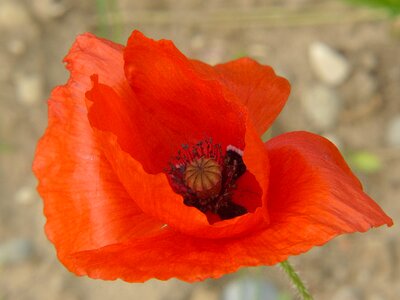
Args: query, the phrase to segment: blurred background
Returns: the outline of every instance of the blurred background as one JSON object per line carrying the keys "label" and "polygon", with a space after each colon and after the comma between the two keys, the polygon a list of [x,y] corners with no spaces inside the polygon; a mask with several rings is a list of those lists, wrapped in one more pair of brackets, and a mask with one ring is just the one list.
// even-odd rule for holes
{"label": "blurred background", "polygon": [[[292,83],[292,93],[285,109],[265,138],[293,130],[308,130],[326,136],[338,146],[363,183],[366,190],[396,222],[400,219],[400,88],[400,5],[398,0],[323,1],[319,0],[217,0],[213,1],[193,0],[182,1],[172,0],[87,0],[0,0],[0,300],[41,299],[77,300],[82,299],[226,300],[297,299],[280,267],[246,268],[220,279],[191,284],[173,280],[165,282],[152,280],[143,284],[129,284],[121,281],[109,282],[80,278],[68,272],[57,260],[53,246],[47,241],[43,230],[44,220],[42,203],[35,189],[36,181],[31,172],[31,165],[36,144],[47,124],[46,100],[53,87],[66,82],[68,75],[61,62],[78,33],[89,31],[124,44],[132,29],[139,29],[149,37],[171,39],[188,56],[214,64],[247,55],[272,66]],[[400,299],[400,244],[398,227],[374,229],[366,234],[354,234],[340,237],[303,255],[291,259],[316,299],[354,300],[361,299],[373,300]]]}

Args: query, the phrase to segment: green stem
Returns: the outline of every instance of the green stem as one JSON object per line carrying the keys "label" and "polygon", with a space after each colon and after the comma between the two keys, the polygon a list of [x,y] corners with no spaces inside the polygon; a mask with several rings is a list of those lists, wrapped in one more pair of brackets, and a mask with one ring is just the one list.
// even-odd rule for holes
{"label": "green stem", "polygon": [[314,300],[305,286],[301,279],[294,269],[287,260],[282,262],[280,264],[282,268],[287,274],[291,281],[297,289],[303,300]]}

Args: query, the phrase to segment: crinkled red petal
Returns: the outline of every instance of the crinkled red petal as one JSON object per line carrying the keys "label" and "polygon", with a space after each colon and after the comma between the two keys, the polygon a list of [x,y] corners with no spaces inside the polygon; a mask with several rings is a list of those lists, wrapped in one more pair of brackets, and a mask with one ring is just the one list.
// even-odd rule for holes
{"label": "crinkled red petal", "polygon": [[183,144],[195,144],[200,141],[211,137],[214,142],[220,144],[224,150],[230,145],[243,149],[244,143],[246,112],[237,102],[227,97],[224,93],[223,88],[218,81],[205,78],[196,72],[191,63],[171,42],[166,40],[156,41],[147,38],[138,31],[134,31],[129,39],[124,54],[126,75],[130,85],[136,96],[132,101],[139,112],[132,110],[132,118],[139,127],[141,138],[132,137],[131,142],[136,144],[145,143],[150,159],[146,161],[139,159],[146,170],[152,173],[161,172]]}
{"label": "crinkled red petal", "polygon": [[121,243],[93,251],[75,253],[71,259],[75,261],[73,271],[81,275],[86,274],[95,278],[111,279],[122,278],[127,281],[144,281],[154,277],[161,279],[175,277],[188,281],[201,280],[210,277],[218,277],[226,273],[236,271],[240,266],[271,265],[284,260],[289,256],[299,254],[308,250],[314,246],[322,245],[339,234],[361,231],[386,224],[392,226],[392,220],[380,209],[378,205],[363,192],[359,183],[353,175],[334,145],[324,138],[305,132],[294,132],[274,138],[266,144],[271,162],[271,185],[269,190],[270,226],[264,230],[236,238],[214,240],[197,238],[178,233],[165,227],[163,232],[151,237],[138,239],[130,243]]}
{"label": "crinkled red petal", "polygon": [[[35,174],[39,181],[38,190],[43,199],[45,214],[47,218],[46,233],[57,249],[58,256],[64,264],[69,265],[67,257],[72,252],[95,249],[151,233],[160,229],[162,224],[142,212],[125,190],[102,152],[87,118],[87,112],[85,100],[85,92],[91,85],[90,79],[84,76],[85,72],[99,72],[118,90],[120,86],[118,74],[108,75],[102,70],[107,66],[112,66],[117,56],[122,57],[121,47],[88,34],[79,37],[66,58],[67,65],[71,72],[71,77],[67,84],[54,90],[49,100],[49,122],[47,130],[37,146],[33,167]],[[101,56],[104,60],[97,60]]]}
{"label": "crinkled red petal", "polygon": [[[137,205],[147,214],[159,220],[178,231],[198,237],[219,238],[237,236],[255,228],[259,229],[265,222],[266,207],[261,207],[253,213],[247,214],[236,218],[215,223],[210,225],[205,215],[197,209],[183,204],[183,197],[173,191],[164,173],[154,174],[145,173],[141,164],[128,153],[122,150],[118,139],[112,131],[98,130],[97,126],[101,128],[102,121],[105,117],[126,119],[129,113],[125,110],[119,110],[119,104],[122,100],[118,96],[110,87],[98,83],[95,76],[92,90],[87,93],[90,109],[89,117],[92,124],[95,128],[94,133],[101,142],[102,149],[122,183]],[[259,138],[253,133],[249,139],[248,135],[253,131],[249,130],[246,133],[246,144],[249,143],[249,147],[245,149],[245,158],[259,156],[261,154],[253,149],[257,148],[266,155],[264,146]],[[268,159],[266,158],[265,163],[267,167],[263,169],[262,164],[254,159],[249,163],[249,170],[257,177],[264,178],[268,171]],[[253,199],[260,205],[262,201]],[[111,108],[113,103],[115,107]]]}
{"label": "crinkled red petal", "polygon": [[243,58],[217,65],[213,67],[199,61],[193,60],[191,62],[196,71],[201,74],[206,78],[212,78],[222,83],[231,93],[235,95],[242,105],[247,108],[250,119],[257,131],[259,135],[263,134],[271,125],[283,108],[290,93],[290,83],[284,78],[276,75],[274,71],[271,67],[262,65],[255,61],[249,58]]}
{"label": "crinkled red petal", "polygon": [[292,132],[276,137],[266,143],[271,163],[271,171],[269,197],[270,201],[269,210],[272,222],[285,224],[292,223],[292,219],[297,221],[296,227],[298,239],[303,235],[315,240],[315,244],[322,244],[327,237],[347,232],[364,231],[383,224],[392,225],[392,221],[373,200],[364,193],[360,183],[351,171],[335,146],[325,138],[317,135],[305,132]]}

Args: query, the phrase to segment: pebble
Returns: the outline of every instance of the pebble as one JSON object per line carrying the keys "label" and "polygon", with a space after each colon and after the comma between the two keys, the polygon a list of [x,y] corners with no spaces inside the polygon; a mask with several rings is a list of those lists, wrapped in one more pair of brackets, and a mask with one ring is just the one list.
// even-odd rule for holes
{"label": "pebble", "polygon": [[202,286],[198,286],[200,287],[195,288],[192,293],[190,297],[190,300],[217,300],[219,299],[218,294],[216,291],[206,288]]}
{"label": "pebble", "polygon": [[31,204],[35,199],[35,194],[36,196],[35,190],[30,186],[23,186],[25,187],[21,187],[15,194],[14,199],[18,204],[27,205]]}
{"label": "pebble", "polygon": [[339,300],[354,300],[361,299],[361,298],[358,292],[354,289],[350,287],[341,287],[332,295],[332,299]]}
{"label": "pebble", "polygon": [[41,78],[36,74],[30,74],[20,73],[15,75],[15,83],[17,98],[21,103],[29,106],[34,104],[39,101],[42,97],[43,93],[43,82]]}
{"label": "pebble", "polygon": [[244,300],[242,299],[251,300],[255,299],[259,300],[278,299],[278,292],[274,286],[263,279],[251,278],[241,278],[230,283],[226,285],[222,292],[222,299],[225,300]]}
{"label": "pebble", "polygon": [[388,145],[391,146],[397,147],[400,146],[400,115],[398,115],[389,121],[386,134],[386,140]]}
{"label": "pebble", "polygon": [[25,43],[22,39],[16,38],[8,41],[7,46],[8,50],[14,55],[18,56],[21,55],[26,52],[26,49],[27,47]]}
{"label": "pebble", "polygon": [[337,123],[339,115],[342,105],[341,99],[333,89],[320,84],[305,91],[305,92],[301,98],[302,103],[305,113],[313,124],[317,127],[323,131],[329,130],[334,127]]}
{"label": "pebble", "polygon": [[198,34],[193,36],[190,41],[190,45],[191,49],[196,50],[204,48],[206,46],[206,42],[203,35]]}
{"label": "pebble", "polygon": [[349,76],[350,70],[350,65],[348,61],[344,56],[339,53],[334,49],[324,43],[320,42],[315,42],[310,45],[309,50],[309,57],[311,66],[316,76],[323,82],[327,84],[332,86],[336,86],[344,82],[345,79]]}
{"label": "pebble", "polygon": [[26,239],[18,238],[19,239],[14,239],[0,244],[0,266],[13,265],[27,260],[33,256],[33,245],[31,241]]}
{"label": "pebble", "polygon": [[43,21],[45,21],[63,16],[66,12],[67,11],[67,7],[65,5],[64,1],[50,0],[36,0],[31,2],[33,7],[32,6],[33,10],[37,17]]}
{"label": "pebble", "polygon": [[376,79],[370,73],[364,72],[358,72],[350,78],[349,83],[349,89],[351,89],[351,92],[349,96],[353,99],[357,99],[361,102],[365,102],[370,100],[371,96],[375,94],[378,88],[378,83]]}
{"label": "pebble", "polygon": [[13,30],[11,29],[17,28],[21,29],[25,26],[29,26],[32,21],[30,16],[24,5],[15,1],[1,1],[0,6],[0,28],[4,29],[8,29]]}
{"label": "pebble", "polygon": [[39,36],[40,32],[39,28],[29,13],[26,7],[21,2],[23,1],[10,1],[0,0],[0,34],[2,34],[2,37],[5,42],[2,42],[11,52],[16,51],[16,52],[23,51],[24,46],[20,43],[13,40],[18,39],[24,40],[26,42],[34,40]]}

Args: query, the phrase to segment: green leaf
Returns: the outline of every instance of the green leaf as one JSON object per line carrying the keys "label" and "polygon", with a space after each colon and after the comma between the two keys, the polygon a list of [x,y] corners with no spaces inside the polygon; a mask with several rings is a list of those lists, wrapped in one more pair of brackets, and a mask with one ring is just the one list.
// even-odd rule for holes
{"label": "green leaf", "polygon": [[365,151],[360,151],[349,155],[348,160],[350,165],[354,168],[362,172],[367,173],[375,173],[381,169],[382,167],[382,163],[380,158],[376,155],[372,153]]}
{"label": "green leaf", "polygon": [[386,10],[390,13],[394,15],[399,15],[400,13],[400,1],[398,0],[346,0],[346,2],[348,2],[352,4],[363,5],[375,8],[382,8]]}

